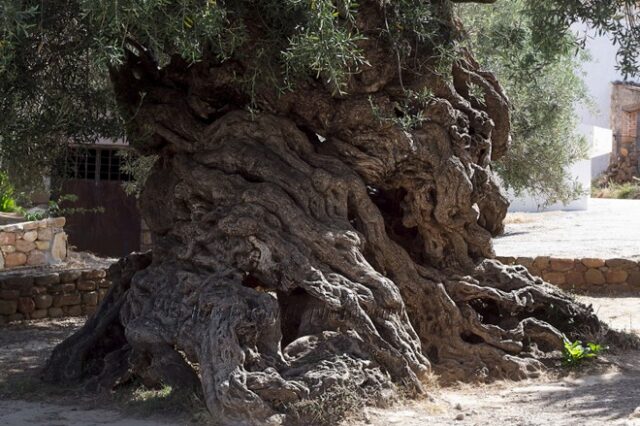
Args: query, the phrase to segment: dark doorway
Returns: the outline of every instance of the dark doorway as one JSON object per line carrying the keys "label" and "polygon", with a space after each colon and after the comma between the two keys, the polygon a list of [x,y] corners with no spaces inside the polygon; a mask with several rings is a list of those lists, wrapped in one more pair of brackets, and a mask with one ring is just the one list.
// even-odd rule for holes
{"label": "dark doorway", "polygon": [[88,251],[101,256],[120,257],[140,249],[141,219],[135,197],[126,194],[121,184],[131,178],[122,169],[123,157],[119,153],[123,149],[115,147],[99,147],[93,146],[89,148],[82,147],[70,148],[67,157],[64,162],[65,166],[60,183],[60,194],[75,194],[79,199],[70,205],[75,208],[83,208],[89,210],[101,208],[101,212],[92,211],[67,215],[67,222],[65,229],[69,237],[69,244],[76,247],[76,251]]}

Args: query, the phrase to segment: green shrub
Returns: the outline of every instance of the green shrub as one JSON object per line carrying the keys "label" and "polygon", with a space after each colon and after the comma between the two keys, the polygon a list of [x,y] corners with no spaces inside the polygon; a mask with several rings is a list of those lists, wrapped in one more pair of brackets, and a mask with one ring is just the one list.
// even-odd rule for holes
{"label": "green shrub", "polygon": [[636,180],[632,182],[618,183],[597,181],[592,184],[592,197],[597,198],[633,199],[640,199],[640,181]]}
{"label": "green shrub", "polygon": [[9,181],[8,177],[6,173],[0,171],[0,212],[12,212],[17,211],[18,207],[14,198],[15,191],[14,188]]}
{"label": "green shrub", "polygon": [[598,344],[592,343],[587,343],[585,347],[580,340],[572,342],[568,340],[564,340],[563,363],[567,366],[574,367],[579,365],[586,359],[596,358],[605,348]]}

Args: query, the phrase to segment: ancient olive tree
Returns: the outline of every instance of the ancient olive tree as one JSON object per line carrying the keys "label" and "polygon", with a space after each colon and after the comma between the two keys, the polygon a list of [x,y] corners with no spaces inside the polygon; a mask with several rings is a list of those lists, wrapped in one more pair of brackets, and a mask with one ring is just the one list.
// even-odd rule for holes
{"label": "ancient olive tree", "polygon": [[[461,25],[449,0],[263,0],[61,1],[2,1],[2,148],[17,158],[30,145],[51,147],[68,137],[95,137],[103,128],[87,129],[83,124],[122,117],[130,141],[141,154],[158,156],[140,196],[141,212],[154,234],[154,254],[131,255],[112,269],[114,285],[97,312],[80,331],[55,348],[43,376],[56,383],[83,382],[107,389],[136,377],[151,387],[161,383],[201,390],[209,409],[228,423],[286,422],[287,408],[301,400],[317,398],[337,387],[352,387],[370,393],[399,386],[417,394],[425,391],[422,379],[432,371],[445,381],[527,377],[536,374],[562,347],[562,340],[605,331],[590,310],[520,267],[507,267],[493,260],[491,237],[501,231],[507,204],[492,176],[491,163],[506,154],[510,140],[509,101],[496,79],[460,47]],[[578,10],[572,1],[563,15],[557,2],[532,2],[540,27],[561,32],[574,20],[593,18],[594,25],[624,34],[632,29],[607,2],[596,2],[602,9]],[[89,100],[100,101],[108,77],[115,100],[94,108]],[[550,52],[557,48],[552,35],[539,41]],[[43,110],[48,121],[36,120]]]}

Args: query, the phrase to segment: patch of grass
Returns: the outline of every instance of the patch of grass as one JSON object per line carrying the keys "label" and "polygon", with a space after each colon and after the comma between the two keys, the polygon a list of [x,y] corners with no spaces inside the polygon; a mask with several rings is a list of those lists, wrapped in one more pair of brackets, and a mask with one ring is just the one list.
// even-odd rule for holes
{"label": "patch of grass", "polygon": [[126,411],[133,415],[144,417],[164,415],[187,417],[192,424],[215,424],[214,420],[206,409],[206,405],[199,395],[183,390],[174,389],[170,386],[164,385],[156,389],[150,389],[137,382],[121,387],[115,392],[114,397],[120,406]]}
{"label": "patch of grass", "polygon": [[595,182],[592,186],[592,197],[597,198],[631,199],[640,199],[640,179],[634,178],[633,182],[620,183],[608,182]]}
{"label": "patch of grass", "polygon": [[148,389],[140,387],[134,390],[132,394],[134,400],[143,403],[150,403],[163,402],[167,400],[171,397],[173,392],[173,388],[167,385],[163,385],[160,389]]}

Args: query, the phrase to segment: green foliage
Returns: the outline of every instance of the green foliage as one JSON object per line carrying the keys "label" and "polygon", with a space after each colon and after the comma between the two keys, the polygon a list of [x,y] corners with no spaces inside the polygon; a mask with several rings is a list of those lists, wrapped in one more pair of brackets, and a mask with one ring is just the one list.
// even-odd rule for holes
{"label": "green foliage", "polygon": [[290,39],[290,46],[282,53],[289,73],[299,74],[301,70],[308,70],[318,78],[322,78],[332,88],[335,93],[341,93],[348,75],[358,70],[361,65],[368,63],[357,46],[357,42],[363,40],[363,36],[351,28],[354,22],[357,4],[351,0],[347,0],[338,4],[323,0],[314,0],[310,2],[299,0],[289,0],[293,6],[303,8],[307,15],[306,24],[302,24],[296,27],[295,33]]}
{"label": "green foliage", "polygon": [[132,44],[137,47],[143,46],[154,54],[160,66],[168,63],[172,55],[179,55],[192,62],[201,58],[205,51],[213,53],[221,58],[228,58],[236,46],[242,42],[244,37],[243,28],[231,22],[230,17],[233,12],[224,7],[225,2],[213,0],[161,0],[149,1],[127,0],[112,1],[78,0],[77,4],[89,28],[96,32],[97,44],[101,47],[99,58],[109,64],[122,63],[124,51],[122,48],[128,44]]}
{"label": "green foliage", "polygon": [[566,366],[575,367],[579,365],[583,362],[588,359],[596,358],[600,354],[606,349],[599,344],[589,343],[583,346],[582,341],[576,341],[572,342],[566,339],[565,338],[563,352],[563,362]]}
{"label": "green foliage", "polygon": [[0,171],[0,212],[14,212],[18,207],[14,198],[14,193],[15,191],[13,185],[11,184],[7,175],[5,172]]}
{"label": "green foliage", "polygon": [[[625,77],[637,76],[640,66],[640,22],[637,18],[640,6],[637,0],[593,0],[588,2],[571,0],[526,0],[526,13],[530,17],[533,39],[536,48],[552,59],[556,55],[563,56],[574,47],[556,35],[564,33],[571,24],[577,22],[583,22],[589,25],[599,35],[608,34],[618,47],[618,68]],[[575,40],[579,44],[583,44],[585,39]]]}
{"label": "green foliage", "polygon": [[[348,80],[374,58],[364,58],[361,47],[368,42],[392,42],[396,55],[395,61],[400,72],[419,72],[427,67],[445,74],[452,58],[451,53],[459,35],[450,13],[454,5],[452,1],[396,0],[383,1],[362,0],[360,4],[353,0],[149,0],[0,0],[0,162],[14,181],[39,181],[70,142],[91,143],[100,138],[122,138],[128,120],[118,108],[108,74],[131,56],[145,58],[137,63],[157,68],[182,57],[187,65],[200,60],[219,61],[234,60],[248,71],[237,77],[246,87],[248,97],[253,97],[258,88],[291,88],[302,81],[313,79],[324,83],[336,96],[348,91]],[[638,45],[637,26],[626,11],[634,2],[628,0],[579,2],[572,0],[518,0],[477,7],[479,17],[492,17],[501,9],[513,22],[511,26],[502,21],[509,34],[484,40],[495,51],[516,52],[514,45],[526,47],[515,63],[531,71],[541,64],[562,62],[580,40],[568,40],[564,34],[571,23],[585,19],[600,31],[611,31],[619,47],[621,70],[630,74],[637,71]],[[536,83],[524,89],[519,102],[526,103],[542,88],[541,95],[548,98],[554,89],[552,75],[531,79]],[[362,8],[373,5],[382,7],[377,29],[358,30]],[[526,132],[548,116],[544,109],[519,120],[518,131]],[[488,24],[477,18],[466,26],[472,29],[488,29]],[[533,151],[520,150],[516,157],[521,165]],[[570,75],[564,73],[555,85],[573,84]],[[519,6],[518,17],[530,16],[526,19],[512,20],[513,2]],[[515,177],[510,177],[514,187],[520,184]],[[561,114],[557,121],[566,122],[566,117]],[[254,98],[252,108],[260,108]]]}
{"label": "green foliage", "polygon": [[45,210],[41,211],[25,211],[21,209],[27,221],[35,221],[47,218],[59,217],[76,214],[97,213],[104,213],[104,207],[86,208],[65,206],[65,204],[78,202],[78,196],[74,194],[64,194],[54,200],[50,200]]}
{"label": "green foliage", "polygon": [[117,137],[122,135],[122,127],[106,70],[99,61],[101,49],[82,16],[82,11],[78,2],[54,0],[45,2],[35,1],[0,1],[0,94],[0,162],[13,181],[21,187],[41,185],[42,176],[70,142],[89,143],[101,137]]}
{"label": "green foliage", "polygon": [[[396,54],[396,58],[401,80],[403,69],[412,69],[418,72],[426,68],[448,76],[455,53],[454,43],[458,34],[446,18],[452,15],[452,4],[448,2],[427,2],[420,0],[397,0],[387,4],[385,10],[385,26],[382,31],[391,41]],[[416,61],[419,52],[424,55],[425,51],[429,53],[427,61],[423,63]]]}
{"label": "green foliage", "polygon": [[5,195],[7,194],[3,194],[1,195],[0,196],[0,212],[12,212],[16,210],[17,206],[14,199],[13,199],[9,197]]}
{"label": "green foliage", "polygon": [[493,166],[507,187],[519,194],[526,191],[547,203],[559,201],[566,202],[578,197],[584,190],[567,174],[567,166],[586,157],[587,149],[585,140],[574,133],[578,121],[573,107],[578,103],[588,102],[586,89],[579,75],[581,61],[574,48],[578,40],[566,32],[558,34],[554,42],[555,50],[545,51],[539,49],[534,23],[527,13],[527,2],[523,0],[514,0],[489,6],[465,5],[460,7],[461,16],[468,30],[468,44],[483,66],[495,73],[510,99],[512,106],[512,145],[506,156]]}
{"label": "green foliage", "polygon": [[123,182],[124,191],[129,195],[134,195],[138,198],[151,171],[153,166],[159,157],[156,155],[142,156],[129,151],[125,151],[118,154],[123,156],[124,161],[121,167],[123,172],[127,173],[132,177],[131,181]]}

